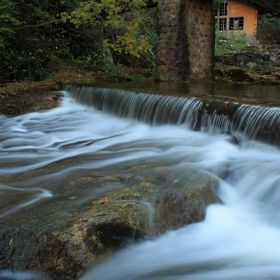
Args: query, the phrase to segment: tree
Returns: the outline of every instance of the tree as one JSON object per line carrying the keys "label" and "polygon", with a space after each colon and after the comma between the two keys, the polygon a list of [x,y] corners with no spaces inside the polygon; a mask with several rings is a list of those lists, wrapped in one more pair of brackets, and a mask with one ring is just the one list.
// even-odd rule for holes
{"label": "tree", "polygon": [[[152,65],[152,59],[145,53],[155,45],[155,33],[150,23],[145,22],[146,2],[142,0],[60,0],[0,0],[0,82],[17,79],[40,80],[45,79],[50,74],[55,71],[61,60],[73,63],[77,66],[90,71],[96,66],[107,66],[104,57],[105,51],[113,51],[114,59],[119,63],[140,60],[136,57],[146,58],[146,61]],[[135,63],[128,63],[125,65],[135,65]],[[121,61],[123,55],[127,58]],[[120,52],[122,56],[117,56]]]}
{"label": "tree", "polygon": [[0,82],[16,79],[41,80],[47,77],[53,70],[58,59],[73,59],[73,53],[78,53],[77,49],[81,50],[80,45],[84,43],[84,40],[79,40],[73,30],[68,28],[61,20],[60,15],[63,12],[71,11],[79,4],[81,0],[65,0],[61,1],[53,0],[1,0],[0,3],[0,65]]}
{"label": "tree", "polygon": [[224,1],[226,0],[214,0],[214,5],[215,9],[218,8],[219,8],[220,5],[226,2]]}
{"label": "tree", "polygon": [[257,35],[259,40],[265,44],[276,44],[274,45],[280,44],[280,18],[278,14],[264,14],[258,22]]}
{"label": "tree", "polygon": [[17,13],[16,8],[15,10],[16,5],[14,1],[8,0],[1,0],[0,5],[0,48],[1,50],[6,49],[9,43],[9,40],[14,37],[15,33],[13,29],[16,26],[20,25],[20,21],[15,17]]}
{"label": "tree", "polygon": [[90,1],[81,1],[77,8],[71,12],[62,14],[62,18],[64,22],[69,21],[73,23],[77,27],[90,27],[94,29],[98,29],[101,31],[103,46],[108,47],[119,52],[123,52],[134,56],[139,57],[141,52],[147,52],[151,47],[147,36],[142,28],[145,24],[144,9],[146,6],[146,0],[99,0],[101,1],[92,0]]}
{"label": "tree", "polygon": [[16,3],[11,0],[1,0],[0,3],[0,62],[1,60],[0,67],[0,82],[10,78],[14,78],[17,71],[17,57],[12,47],[16,37],[16,33],[13,29],[21,24],[17,17],[18,12],[16,8]]}

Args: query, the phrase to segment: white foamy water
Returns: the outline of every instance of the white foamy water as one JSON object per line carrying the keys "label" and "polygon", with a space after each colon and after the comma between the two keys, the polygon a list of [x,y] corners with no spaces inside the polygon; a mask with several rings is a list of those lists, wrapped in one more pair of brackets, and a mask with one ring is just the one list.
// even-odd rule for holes
{"label": "white foamy water", "polygon": [[[244,142],[239,146],[229,143],[229,135],[217,135],[191,131],[185,126],[178,127],[170,125],[154,127],[132,121],[115,118],[73,103],[70,99],[64,98],[61,107],[45,112],[34,113],[12,118],[0,116],[0,176],[15,175],[48,166],[57,166],[53,172],[22,182],[15,182],[10,185],[3,182],[0,186],[0,191],[34,192],[34,196],[7,210],[0,209],[0,218],[15,214],[19,210],[33,203],[40,203],[40,199],[51,198],[50,185],[57,180],[62,180],[64,175],[83,168],[94,169],[113,166],[125,161],[151,158],[170,163],[174,162],[183,170],[192,167],[204,170],[216,176],[224,176],[219,193],[224,204],[208,207],[205,221],[187,226],[181,229],[168,232],[153,240],[130,246],[90,270],[82,279],[121,279],[186,279],[191,280],[280,279],[280,153],[278,149],[256,142]],[[67,165],[61,166],[56,163],[67,159]]]}

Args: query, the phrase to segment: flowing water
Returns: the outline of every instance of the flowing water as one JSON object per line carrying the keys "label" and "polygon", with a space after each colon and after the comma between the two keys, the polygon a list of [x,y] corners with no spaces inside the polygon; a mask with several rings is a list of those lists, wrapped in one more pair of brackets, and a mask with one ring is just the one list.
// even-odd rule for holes
{"label": "flowing water", "polygon": [[[170,231],[154,239],[130,246],[92,268],[80,279],[110,279],[114,280],[135,279],[188,279],[193,280],[280,279],[280,152],[279,148],[255,140],[253,132],[247,127],[253,125],[255,130],[262,125],[249,108],[240,107],[232,120],[225,115],[218,117],[205,115],[198,132],[196,124],[197,112],[201,105],[200,101],[192,98],[186,100],[165,98],[161,99],[147,95],[136,96],[132,95],[130,104],[122,92],[120,95],[123,102],[109,99],[106,93],[101,99],[106,102],[99,103],[94,107],[85,105],[95,101],[83,101],[84,105],[77,104],[78,96],[71,99],[66,91],[60,107],[46,112],[33,113],[11,118],[0,116],[0,177],[15,176],[32,170],[55,165],[62,160],[68,159],[70,163],[59,169],[48,183],[52,184],[61,173],[70,173],[81,168],[96,169],[103,167],[110,168],[126,161],[148,159],[157,159],[161,161],[176,162],[175,168],[181,168],[182,172],[190,168],[202,169],[222,179],[219,193],[224,204],[208,206],[206,218],[203,222],[192,224],[178,230]],[[47,183],[39,184],[40,178],[36,178],[38,186],[1,183],[0,188],[1,196],[20,193],[20,197],[11,208],[8,204],[0,210],[0,218],[9,217],[32,203],[38,203],[44,199],[52,199],[53,194]],[[6,271],[0,273],[0,280],[13,278],[28,279],[33,276],[23,274],[13,275]],[[278,122],[278,109],[265,110],[265,116],[273,116],[273,121]],[[239,140],[237,145],[228,134],[232,134]],[[163,116],[159,108],[170,113]],[[252,108],[253,112],[263,108]],[[21,193],[25,194],[23,203]],[[151,108],[144,112],[142,108]]]}

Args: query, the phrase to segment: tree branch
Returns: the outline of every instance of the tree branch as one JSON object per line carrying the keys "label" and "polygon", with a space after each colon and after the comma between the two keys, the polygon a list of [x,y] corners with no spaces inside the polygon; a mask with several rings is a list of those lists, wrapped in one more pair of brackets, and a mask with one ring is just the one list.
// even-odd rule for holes
{"label": "tree branch", "polygon": [[42,26],[58,22],[63,21],[60,19],[56,19],[58,20],[55,20],[39,24],[33,25],[22,26],[17,28],[12,29],[15,30],[16,30],[28,28],[33,28]]}

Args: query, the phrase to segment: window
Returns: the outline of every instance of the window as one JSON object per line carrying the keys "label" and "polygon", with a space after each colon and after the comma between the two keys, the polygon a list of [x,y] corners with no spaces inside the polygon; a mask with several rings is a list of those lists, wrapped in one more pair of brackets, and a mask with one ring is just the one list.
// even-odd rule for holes
{"label": "window", "polygon": [[232,30],[243,30],[244,28],[244,17],[235,17],[233,18],[229,18],[229,29]]}
{"label": "window", "polygon": [[227,3],[226,2],[219,5],[219,15],[222,16],[227,16]]}
{"label": "window", "polygon": [[215,16],[226,16],[227,14],[227,4],[225,0],[224,3],[218,5],[215,9]]}
{"label": "window", "polygon": [[244,17],[229,17],[228,12],[228,8],[226,0],[224,2],[224,3],[219,4],[219,5],[215,10],[215,16],[216,24],[218,24],[219,28],[220,31],[231,30],[244,30]]}
{"label": "window", "polygon": [[227,18],[219,18],[219,29],[220,31],[227,30]]}
{"label": "window", "polygon": [[220,31],[227,30],[227,21],[228,23],[227,16],[228,13],[227,8],[227,4],[226,0],[224,2],[224,3],[219,4],[219,6],[215,9],[216,23],[218,24],[219,28]]}

